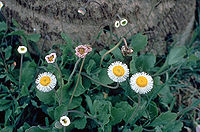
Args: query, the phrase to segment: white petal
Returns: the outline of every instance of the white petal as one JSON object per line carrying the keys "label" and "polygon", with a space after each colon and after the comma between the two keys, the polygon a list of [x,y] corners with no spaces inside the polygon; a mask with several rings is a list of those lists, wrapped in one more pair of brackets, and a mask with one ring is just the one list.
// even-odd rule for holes
{"label": "white petal", "polygon": [[[53,73],[47,72],[45,72],[40,74],[39,73],[38,77],[35,82],[36,83],[36,87],[39,91],[44,92],[48,92],[55,88],[57,81],[55,75],[51,74]],[[40,79],[43,77],[46,76],[50,77],[51,81],[49,85],[45,86],[41,85],[40,83]]]}
{"label": "white petal", "polygon": [[[70,124],[70,120],[67,116],[64,116],[60,117],[60,123],[64,126],[69,126]],[[66,124],[63,120],[66,120],[67,122]]]}
{"label": "white petal", "polygon": [[[108,74],[109,78],[115,82],[122,82],[126,80],[129,75],[129,70],[126,64],[122,64],[124,63],[117,61],[113,63],[108,67]],[[114,76],[113,69],[115,66],[116,66],[119,65],[123,67],[125,71],[124,75],[120,77],[119,77],[115,75]]]}
{"label": "white petal", "polygon": [[[137,93],[141,94],[145,94],[151,91],[153,87],[153,80],[151,76],[143,72],[141,73],[137,73],[133,75],[132,76],[130,79],[130,83],[132,90],[133,90]],[[147,86],[143,87],[138,86],[136,82],[137,78],[139,77],[142,76],[146,78],[147,80]]]}

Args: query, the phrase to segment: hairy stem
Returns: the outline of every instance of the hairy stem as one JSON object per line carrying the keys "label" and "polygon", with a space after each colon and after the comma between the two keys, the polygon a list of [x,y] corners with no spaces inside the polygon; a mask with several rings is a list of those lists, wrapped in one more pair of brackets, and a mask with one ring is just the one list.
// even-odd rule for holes
{"label": "hairy stem", "polygon": [[67,84],[71,81],[71,79],[73,76],[76,70],[79,63],[81,59],[80,57],[75,64],[74,68],[68,79],[68,83]]}
{"label": "hairy stem", "polygon": [[129,119],[126,124],[124,128],[126,128],[126,127],[133,118],[134,118],[137,113],[139,109],[139,107],[141,103],[141,97],[139,93],[138,96],[138,105],[135,111],[134,111]]}
{"label": "hairy stem", "polygon": [[75,87],[73,91],[72,95],[68,104],[68,107],[67,108],[69,109],[71,103],[76,90],[76,88],[77,88],[80,77],[80,76],[83,66],[85,60],[85,56],[84,58],[81,65],[78,76],[78,79],[77,79]]}
{"label": "hairy stem", "polygon": [[63,84],[64,82],[62,77],[62,73],[58,65],[57,64],[56,62],[55,64],[57,69],[60,75],[60,83],[61,87],[60,96],[59,104],[62,104],[62,100],[63,92]]}
{"label": "hairy stem", "polygon": [[112,89],[117,89],[119,87],[119,83],[117,83],[117,85],[113,87],[111,86],[106,85],[98,81],[93,79],[93,78],[89,76],[85,73],[82,72],[81,74],[86,77],[95,82],[96,83],[97,83],[105,87]]}
{"label": "hairy stem", "polygon": [[21,80],[22,68],[23,58],[23,54],[21,54],[20,66],[20,70],[19,81],[19,90],[20,88]]}
{"label": "hairy stem", "polygon": [[122,43],[123,39],[122,39],[115,45],[117,46],[115,46],[111,49],[105,53],[101,59],[100,63],[100,67],[101,67],[104,57],[108,54],[114,50]]}

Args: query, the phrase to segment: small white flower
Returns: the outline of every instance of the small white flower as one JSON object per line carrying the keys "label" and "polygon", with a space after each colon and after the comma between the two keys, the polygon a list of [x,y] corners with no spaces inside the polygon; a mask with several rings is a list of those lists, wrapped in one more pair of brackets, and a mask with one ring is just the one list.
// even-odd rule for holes
{"label": "small white flower", "polygon": [[60,123],[64,126],[69,126],[70,124],[70,120],[67,116],[64,116],[60,117]]}
{"label": "small white flower", "polygon": [[117,29],[120,25],[120,22],[119,21],[115,21],[115,24],[114,24]]}
{"label": "small white flower", "polygon": [[123,18],[120,22],[121,26],[126,26],[128,22],[127,19]]}
{"label": "small white flower", "polygon": [[151,76],[146,73],[142,72],[143,73],[137,73],[133,75],[132,76],[130,79],[130,84],[132,89],[137,93],[141,94],[145,94],[149,92],[153,87],[153,80]]}
{"label": "small white flower", "polygon": [[79,13],[83,15],[85,15],[86,11],[86,9],[82,7],[81,6],[78,10],[78,14]]}
{"label": "small white flower", "polygon": [[20,54],[25,54],[27,52],[27,48],[24,46],[19,46],[18,49],[17,49]]}
{"label": "small white flower", "polygon": [[113,63],[108,67],[108,74],[109,78],[113,80],[115,82],[122,82],[126,80],[129,75],[129,70],[126,64],[122,64],[124,63],[117,61]]}
{"label": "small white flower", "polygon": [[56,76],[49,72],[45,72],[43,73],[38,75],[38,77],[35,82],[36,84],[36,88],[40,91],[44,92],[48,92],[55,88],[57,81]]}
{"label": "small white flower", "polygon": [[0,11],[1,9],[4,5],[0,0]]}
{"label": "small white flower", "polygon": [[56,53],[52,53],[46,56],[45,57],[46,62],[47,60],[47,63],[54,63],[57,56],[56,57]]}

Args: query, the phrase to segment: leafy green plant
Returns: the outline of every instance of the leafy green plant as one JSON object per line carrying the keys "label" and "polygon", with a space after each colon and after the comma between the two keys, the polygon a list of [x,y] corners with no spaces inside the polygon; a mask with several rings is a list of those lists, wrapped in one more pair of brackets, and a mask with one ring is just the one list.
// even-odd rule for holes
{"label": "leafy green plant", "polygon": [[[188,113],[200,104],[200,100],[193,96],[191,104],[183,105],[176,103],[178,94],[176,88],[179,87],[179,82],[184,72],[190,72],[198,77],[200,59],[199,52],[199,46],[193,46],[194,41],[200,38],[196,37],[187,48],[183,46],[171,48],[169,54],[165,56],[165,60],[161,60],[159,57],[150,53],[138,55],[139,53],[147,44],[147,36],[140,33],[136,34],[127,40],[129,47],[133,49],[134,53],[123,56],[119,47],[124,46],[124,37],[118,37],[118,41],[116,45],[111,44],[108,48],[98,52],[94,49],[88,54],[82,58],[75,55],[75,44],[66,33],[61,33],[61,37],[67,44],[58,46],[62,52],[62,56],[57,56],[55,63],[46,63],[44,55],[40,50],[38,56],[34,57],[28,51],[24,56],[24,61],[22,65],[22,72],[20,72],[20,54],[16,52],[19,44],[28,47],[30,43],[37,43],[41,36],[38,34],[26,34],[19,26],[16,21],[13,20],[15,27],[8,27],[5,22],[0,22],[0,33],[1,45],[0,50],[1,54],[0,63],[0,114],[2,118],[0,122],[2,131],[32,132],[73,131],[81,130],[90,131],[103,131],[107,132],[116,131],[121,131],[125,132],[130,131],[140,132],[145,131],[154,131],[158,132],[162,131],[166,132],[171,131],[177,132],[182,130],[186,123],[182,120],[190,118],[184,115]],[[153,78],[153,89],[146,94],[140,95],[131,89],[129,77],[126,81],[119,83],[115,83],[109,77],[107,72],[108,68],[111,63],[120,60],[127,64],[130,70],[130,74],[134,74],[140,72],[148,72]],[[51,72],[56,76],[57,84],[55,88],[49,92],[43,92],[38,90],[35,81],[38,75],[44,72]],[[60,122],[60,118],[64,115],[68,116],[71,122],[69,126],[63,126]],[[21,38],[14,41],[17,46],[11,46],[12,37]],[[48,53],[57,52],[53,48]]]}

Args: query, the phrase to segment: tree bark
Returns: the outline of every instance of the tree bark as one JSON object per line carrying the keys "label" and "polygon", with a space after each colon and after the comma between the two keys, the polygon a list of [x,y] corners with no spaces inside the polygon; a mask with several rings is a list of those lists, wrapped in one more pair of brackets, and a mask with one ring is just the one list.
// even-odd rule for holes
{"label": "tree bark", "polygon": [[[161,55],[165,53],[167,44],[166,41],[172,36],[176,36],[176,40],[180,43],[184,43],[191,31],[193,26],[195,13],[196,0],[97,0],[98,4],[92,0],[87,6],[85,15],[79,14],[78,9],[85,6],[88,0],[4,0],[5,8],[1,11],[10,21],[13,17],[27,33],[33,33],[35,28],[37,33],[41,34],[43,38],[48,35],[52,43],[46,46],[50,47],[54,44],[63,42],[61,40],[60,32],[64,32],[75,41],[82,43],[92,43],[100,28],[112,26],[112,32],[120,37],[128,33],[125,38],[128,38],[138,32],[144,31],[144,34],[148,35],[148,45],[145,50]],[[120,18],[115,16],[117,14],[122,18],[126,18],[129,24],[123,27],[114,28],[113,23]],[[110,33],[102,32],[99,42],[105,46],[109,44],[107,40],[110,36]],[[101,47],[96,43],[99,48]]]}

